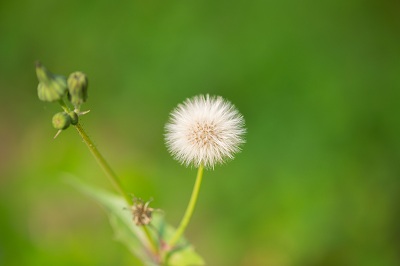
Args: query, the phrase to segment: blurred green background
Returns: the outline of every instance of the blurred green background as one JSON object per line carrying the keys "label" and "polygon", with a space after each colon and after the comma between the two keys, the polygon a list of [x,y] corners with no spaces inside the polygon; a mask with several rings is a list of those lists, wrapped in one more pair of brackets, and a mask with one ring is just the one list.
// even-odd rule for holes
{"label": "blurred green background", "polygon": [[170,223],[177,225],[185,209],[197,170],[181,166],[168,154],[163,141],[163,128],[170,111],[187,97],[205,93],[220,95],[234,103],[246,119],[247,143],[233,161],[206,172],[198,206],[186,235],[209,265],[270,265],[274,266],[309,265],[400,265],[400,34],[399,1],[294,1],[57,1],[24,1],[0,1],[0,212],[0,265],[141,265],[124,246],[115,241],[105,213],[95,202],[81,194],[62,180],[62,173],[71,173],[90,184],[111,189],[105,177],[74,129],[69,129],[53,140],[56,131],[51,127],[51,116],[61,108],[55,104],[39,102],[33,61],[39,59],[53,72],[66,75],[79,69],[89,75],[89,101],[83,107],[92,111],[81,120],[88,132],[119,175],[127,190],[145,199],[154,198],[152,206],[164,210]]}

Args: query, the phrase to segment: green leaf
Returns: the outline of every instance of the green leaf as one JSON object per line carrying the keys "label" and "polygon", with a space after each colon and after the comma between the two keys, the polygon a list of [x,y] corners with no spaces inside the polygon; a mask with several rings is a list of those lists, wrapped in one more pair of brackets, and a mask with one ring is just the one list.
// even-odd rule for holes
{"label": "green leaf", "polygon": [[[205,265],[204,261],[201,256],[197,254],[194,250],[193,246],[191,246],[183,237],[178,243],[178,248],[165,254],[166,265],[177,266],[186,266],[191,265],[189,266]],[[158,233],[164,241],[168,243],[174,234],[176,229],[170,225],[165,222],[164,216],[158,213],[154,213],[153,217],[152,224],[156,229]]]}
{"label": "green leaf", "polygon": [[[90,185],[86,184],[75,178],[69,177],[68,182],[85,194],[91,197],[103,206],[108,216],[115,235],[115,239],[122,243],[147,266],[153,266],[160,265],[160,260],[165,261],[163,265],[180,266],[189,266],[204,265],[203,259],[195,252],[193,247],[183,238],[178,243],[179,248],[172,251],[162,251],[160,256],[154,255],[151,251],[151,246],[142,227],[138,226],[133,222],[130,207],[123,198],[101,189],[91,187]],[[161,211],[153,211],[151,226],[147,227],[154,240],[158,244],[158,248],[165,246],[174,232],[175,228],[167,224]]]}

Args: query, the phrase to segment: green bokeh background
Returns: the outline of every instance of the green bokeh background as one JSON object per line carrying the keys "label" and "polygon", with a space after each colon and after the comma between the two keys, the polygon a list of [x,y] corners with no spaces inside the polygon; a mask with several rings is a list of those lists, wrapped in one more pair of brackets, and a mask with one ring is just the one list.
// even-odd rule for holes
{"label": "green bokeh background", "polygon": [[177,225],[187,204],[197,169],[184,168],[171,158],[163,143],[163,128],[170,111],[185,98],[204,93],[221,95],[235,104],[245,118],[248,131],[243,151],[231,162],[206,172],[197,208],[186,235],[209,265],[267,265],[275,266],[308,265],[400,265],[400,21],[398,1],[333,0],[329,1],[66,1],[0,1],[0,122],[0,265],[141,265],[124,246],[115,241],[105,213],[99,206],[63,181],[62,173],[72,173],[88,183],[112,189],[74,129],[70,128],[53,141],[55,131],[51,126],[51,117],[60,107],[37,100],[34,60],[40,59],[53,72],[66,75],[79,69],[89,75],[89,102],[83,107],[92,111],[81,120],[88,132],[119,175],[127,190],[145,199],[154,198],[152,206],[163,209],[170,223]]}

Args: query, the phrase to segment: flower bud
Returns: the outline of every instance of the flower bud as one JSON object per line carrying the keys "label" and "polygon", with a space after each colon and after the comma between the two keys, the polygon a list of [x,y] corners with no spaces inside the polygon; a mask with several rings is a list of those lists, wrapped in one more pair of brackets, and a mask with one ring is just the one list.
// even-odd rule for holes
{"label": "flower bud", "polygon": [[72,111],[67,114],[70,116],[71,122],[72,125],[76,125],[77,124],[79,120],[78,118],[78,114],[77,114],[73,111]]}
{"label": "flower bud", "polygon": [[53,116],[52,121],[53,127],[56,129],[63,130],[67,128],[68,128],[71,123],[71,118],[67,113],[63,112],[58,112],[60,113],[57,113]]}
{"label": "flower bud", "polygon": [[62,98],[65,93],[67,89],[67,84],[66,77],[59,75],[54,74],[47,70],[40,62],[36,62],[36,71],[37,77],[39,81],[38,88],[38,96],[40,100],[49,102],[53,102],[58,100]]}
{"label": "flower bud", "polygon": [[80,105],[86,101],[87,97],[88,80],[86,75],[84,73],[80,72],[75,72],[70,74],[68,78],[68,98],[73,105],[74,105],[78,110]]}

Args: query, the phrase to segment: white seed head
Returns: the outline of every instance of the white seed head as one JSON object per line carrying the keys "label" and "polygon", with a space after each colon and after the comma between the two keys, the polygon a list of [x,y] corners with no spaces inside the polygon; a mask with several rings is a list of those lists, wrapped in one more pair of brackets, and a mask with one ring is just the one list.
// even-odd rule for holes
{"label": "white seed head", "polygon": [[169,120],[165,127],[165,139],[167,147],[172,156],[186,166],[191,165],[198,167],[202,164],[205,168],[212,168],[218,163],[222,163],[227,159],[233,159],[235,153],[240,152],[240,145],[245,142],[243,138],[246,131],[244,127],[244,118],[232,104],[219,96],[215,97],[200,95],[185,101],[183,104],[179,104],[172,112]]}

